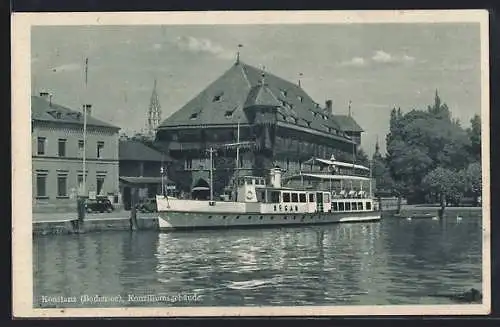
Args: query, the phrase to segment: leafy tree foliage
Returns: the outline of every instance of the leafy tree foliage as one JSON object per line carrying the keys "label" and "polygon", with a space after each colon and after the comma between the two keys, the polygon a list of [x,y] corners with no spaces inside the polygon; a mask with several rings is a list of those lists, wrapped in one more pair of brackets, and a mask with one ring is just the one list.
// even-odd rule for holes
{"label": "leafy tree foliage", "polygon": [[[409,202],[423,202],[430,193],[439,194],[439,198],[443,203],[450,202],[457,203],[465,190],[465,180],[466,172],[464,168],[480,159],[480,120],[478,115],[471,120],[471,128],[464,130],[457,119],[452,119],[448,106],[442,102],[436,90],[434,104],[425,110],[413,110],[403,115],[400,108],[391,110],[390,121],[390,130],[386,137],[387,147],[387,154],[386,161],[396,192],[407,198]],[[477,169],[471,167],[471,174],[477,173]],[[440,182],[445,183],[439,187]]]}
{"label": "leafy tree foliage", "polygon": [[464,178],[464,191],[468,193],[473,196],[474,200],[474,204],[477,205],[479,196],[481,196],[482,188],[482,171],[480,162],[474,162],[469,164],[467,168],[463,169],[461,173]]}
{"label": "leafy tree foliage", "polygon": [[386,159],[381,155],[378,143],[378,140],[375,148],[375,153],[373,154],[372,161],[372,175],[375,180],[376,190],[379,194],[382,193],[393,193],[394,187],[394,183],[387,165]]}
{"label": "leafy tree foliage", "polygon": [[458,205],[464,193],[465,185],[465,178],[464,174],[447,168],[437,167],[426,175],[422,182],[422,183],[427,190],[438,199],[442,209],[449,203],[456,205]]}
{"label": "leafy tree foliage", "polygon": [[481,157],[481,121],[480,116],[477,114],[471,119],[470,124],[471,122],[471,127],[467,129],[467,134],[469,138],[471,143],[470,152],[473,157],[476,161],[480,161]]}
{"label": "leafy tree foliage", "polygon": [[361,148],[359,148],[356,155],[356,163],[360,165],[363,165],[367,167],[369,166],[369,160],[368,156],[365,151]]}

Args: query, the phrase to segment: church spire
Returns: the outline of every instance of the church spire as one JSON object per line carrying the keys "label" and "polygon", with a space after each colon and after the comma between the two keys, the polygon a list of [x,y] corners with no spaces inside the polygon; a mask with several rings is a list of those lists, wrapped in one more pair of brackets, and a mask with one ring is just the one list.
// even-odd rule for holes
{"label": "church spire", "polygon": [[240,62],[240,50],[243,46],[242,44],[238,44],[238,48],[236,58],[236,64],[239,64]]}
{"label": "church spire", "polygon": [[161,121],[161,107],[158,96],[157,91],[157,81],[155,77],[154,84],[152,94],[150,99],[150,103],[148,111],[148,115],[147,128],[149,134],[154,135],[156,130],[159,125]]}

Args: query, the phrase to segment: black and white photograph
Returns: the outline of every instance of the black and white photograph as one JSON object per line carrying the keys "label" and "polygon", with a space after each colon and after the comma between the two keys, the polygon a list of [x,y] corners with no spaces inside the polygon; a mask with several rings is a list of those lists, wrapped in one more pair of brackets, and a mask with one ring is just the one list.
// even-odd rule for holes
{"label": "black and white photograph", "polygon": [[329,315],[488,314],[490,309],[489,81],[488,12],[475,10],[449,11],[337,11],[82,13],[13,14],[12,25],[13,304],[15,317],[119,316],[308,316]]}

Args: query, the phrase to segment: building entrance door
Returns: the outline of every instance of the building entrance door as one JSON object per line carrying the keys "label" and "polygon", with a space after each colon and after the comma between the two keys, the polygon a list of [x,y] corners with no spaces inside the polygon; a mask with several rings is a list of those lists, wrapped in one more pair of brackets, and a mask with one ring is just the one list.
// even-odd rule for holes
{"label": "building entrance door", "polygon": [[123,201],[124,209],[127,210],[131,210],[131,188],[129,187],[124,187],[123,196]]}

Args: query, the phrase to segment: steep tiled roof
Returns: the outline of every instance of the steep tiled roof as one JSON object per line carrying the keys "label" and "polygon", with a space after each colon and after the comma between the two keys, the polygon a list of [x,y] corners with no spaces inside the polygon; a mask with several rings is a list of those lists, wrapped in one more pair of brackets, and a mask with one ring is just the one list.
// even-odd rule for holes
{"label": "steep tiled roof", "polygon": [[240,62],[234,65],[204,90],[185,105],[161,123],[160,127],[168,127],[187,126],[194,127],[213,124],[222,125],[226,124],[233,125],[239,122],[248,123],[244,110],[250,110],[255,106],[269,106],[278,108],[278,121],[286,122],[332,134],[337,130],[343,130],[331,113],[312,100],[310,96],[299,86],[279,77],[244,63]]}
{"label": "steep tiled roof", "polygon": [[[33,121],[42,121],[57,122],[75,124],[84,124],[84,118],[82,113],[57,104],[53,102],[48,102],[45,98],[36,96],[31,96],[31,116]],[[119,129],[120,128],[97,119],[87,114],[87,126],[94,126],[105,127]]]}
{"label": "steep tiled roof", "polygon": [[337,120],[341,126],[343,131],[349,132],[362,132],[364,131],[352,117],[347,115],[334,115],[335,120]]}
{"label": "steep tiled roof", "polygon": [[120,140],[119,145],[119,160],[145,161],[154,161],[158,162],[165,161],[171,161],[169,156],[158,151],[150,147],[139,141],[131,140]]}

